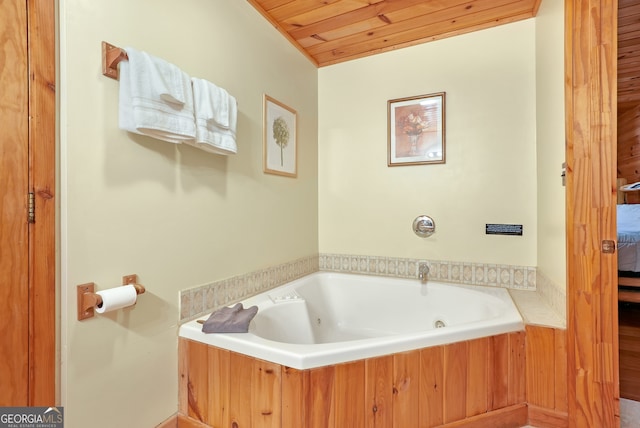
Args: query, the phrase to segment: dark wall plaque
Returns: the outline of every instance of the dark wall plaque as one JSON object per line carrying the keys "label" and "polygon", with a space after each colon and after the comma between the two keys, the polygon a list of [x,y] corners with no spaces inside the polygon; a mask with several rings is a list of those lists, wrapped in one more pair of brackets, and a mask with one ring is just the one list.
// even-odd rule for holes
{"label": "dark wall plaque", "polygon": [[497,235],[502,235],[523,236],[523,225],[519,224],[486,224],[486,228],[485,230],[486,234]]}

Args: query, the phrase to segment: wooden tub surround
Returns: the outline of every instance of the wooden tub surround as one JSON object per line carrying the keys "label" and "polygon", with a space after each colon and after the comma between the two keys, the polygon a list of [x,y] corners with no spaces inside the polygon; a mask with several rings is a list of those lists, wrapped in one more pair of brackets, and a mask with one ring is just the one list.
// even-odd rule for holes
{"label": "wooden tub surround", "polygon": [[516,332],[307,370],[297,370],[183,338],[179,339],[180,370],[179,427],[195,427],[199,426],[240,428],[277,427],[467,427],[519,427],[527,424],[533,407],[538,426],[567,427],[566,408],[566,387],[565,330],[528,326],[526,332]]}

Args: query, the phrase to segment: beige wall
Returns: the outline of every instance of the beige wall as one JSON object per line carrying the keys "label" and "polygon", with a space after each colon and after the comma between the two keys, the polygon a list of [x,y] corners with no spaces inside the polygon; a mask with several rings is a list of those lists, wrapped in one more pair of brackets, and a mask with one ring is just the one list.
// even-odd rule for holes
{"label": "beige wall", "polygon": [[538,216],[538,268],[553,284],[562,290],[566,288],[565,214],[565,188],[561,183],[561,166],[565,159],[564,87],[564,2],[547,0],[542,2],[536,20],[536,63],[537,95],[537,144]]}
{"label": "beige wall", "polygon": [[[317,142],[317,70],[245,1],[213,0],[154,1],[128,0],[60,0],[60,82],[62,302],[62,398],[68,427],[153,427],[177,411],[177,330],[179,290],[318,253]],[[227,158],[130,134],[118,129],[118,82],[101,76],[100,41],[135,47],[175,63],[192,76],[205,78],[227,89],[239,102],[238,138],[239,154]],[[262,173],[262,94],[266,93],[299,111],[299,172],[297,180]],[[137,273],[147,290],[134,309],[123,310],[81,322],[76,321],[76,284],[96,282],[98,290],[118,286],[123,275]]]}
{"label": "beige wall", "polygon": [[[535,21],[533,19],[319,69],[319,155],[320,253],[331,253],[420,258],[439,260],[536,266],[537,236]],[[446,91],[446,165],[387,167],[387,100],[437,92]],[[436,235],[425,239],[416,237],[411,230],[412,219],[421,214],[433,216],[437,227]],[[524,237],[485,235],[485,223],[515,223],[524,225]]]}

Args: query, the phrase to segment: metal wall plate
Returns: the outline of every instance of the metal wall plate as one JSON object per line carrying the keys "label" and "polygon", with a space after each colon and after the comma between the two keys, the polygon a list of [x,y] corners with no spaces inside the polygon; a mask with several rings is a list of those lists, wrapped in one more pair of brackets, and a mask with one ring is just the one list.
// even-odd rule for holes
{"label": "metal wall plate", "polygon": [[434,220],[430,217],[425,215],[421,215],[416,218],[413,223],[413,230],[416,235],[420,237],[428,237],[435,233],[435,224]]}

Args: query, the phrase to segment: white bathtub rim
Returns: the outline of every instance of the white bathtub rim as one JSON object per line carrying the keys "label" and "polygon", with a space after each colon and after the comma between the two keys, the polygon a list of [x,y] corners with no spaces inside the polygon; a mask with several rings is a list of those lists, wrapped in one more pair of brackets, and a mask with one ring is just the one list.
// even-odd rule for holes
{"label": "white bathtub rim", "polygon": [[525,330],[521,319],[515,318],[508,323],[504,323],[498,326],[483,327],[479,325],[471,331],[467,329],[454,332],[450,331],[434,332],[426,339],[422,333],[417,333],[398,336],[388,336],[383,343],[377,338],[311,345],[292,344],[273,341],[256,336],[251,333],[211,334],[204,335],[201,331],[201,325],[194,326],[192,322],[183,325],[180,330],[181,337],[285,366],[302,370],[349,362],[391,354],[405,352],[429,347],[442,345]]}

